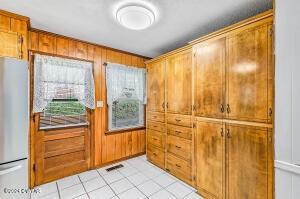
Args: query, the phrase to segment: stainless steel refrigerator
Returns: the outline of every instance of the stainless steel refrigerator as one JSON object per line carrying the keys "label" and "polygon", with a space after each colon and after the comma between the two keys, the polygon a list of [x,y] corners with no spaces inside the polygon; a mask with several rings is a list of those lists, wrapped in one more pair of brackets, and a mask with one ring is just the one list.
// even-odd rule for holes
{"label": "stainless steel refrigerator", "polygon": [[0,57],[0,199],[10,199],[29,198],[30,194],[28,192],[28,152],[29,144],[28,140],[29,128],[29,76],[28,63],[25,61],[4,57]]}

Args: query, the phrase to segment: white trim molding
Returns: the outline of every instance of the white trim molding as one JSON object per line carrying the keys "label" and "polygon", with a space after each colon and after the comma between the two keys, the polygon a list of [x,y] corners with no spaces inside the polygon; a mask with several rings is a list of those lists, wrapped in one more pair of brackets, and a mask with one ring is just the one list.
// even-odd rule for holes
{"label": "white trim molding", "polygon": [[275,160],[275,168],[279,169],[293,173],[294,173],[298,175],[300,175],[300,165],[297,165],[282,161],[279,160]]}

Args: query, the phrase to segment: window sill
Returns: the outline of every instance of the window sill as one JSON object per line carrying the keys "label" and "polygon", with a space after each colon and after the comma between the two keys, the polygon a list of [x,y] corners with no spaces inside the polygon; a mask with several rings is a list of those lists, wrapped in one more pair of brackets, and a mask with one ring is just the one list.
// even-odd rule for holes
{"label": "window sill", "polygon": [[53,130],[58,129],[69,128],[80,127],[87,126],[90,124],[87,122],[85,123],[72,124],[68,125],[60,125],[48,127],[40,127],[39,130]]}
{"label": "window sill", "polygon": [[110,131],[106,131],[105,134],[108,135],[123,133],[133,131],[140,130],[144,130],[147,128],[144,126],[138,126],[140,127],[135,127],[129,128],[119,129]]}

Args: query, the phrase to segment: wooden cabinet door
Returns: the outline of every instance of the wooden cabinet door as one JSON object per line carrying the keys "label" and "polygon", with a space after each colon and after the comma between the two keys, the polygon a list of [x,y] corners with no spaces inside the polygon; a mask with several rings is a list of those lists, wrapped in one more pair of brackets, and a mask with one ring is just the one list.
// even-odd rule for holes
{"label": "wooden cabinet door", "polygon": [[204,43],[199,45],[194,48],[195,57],[194,58],[194,69],[195,73],[194,86],[195,100],[194,98],[195,108],[195,115],[197,116],[215,118],[223,118],[223,114],[225,110],[224,93],[225,95],[225,70],[226,42],[225,37],[217,40]]}
{"label": "wooden cabinet door", "polygon": [[225,188],[225,140],[224,136],[225,134],[225,130],[222,123],[218,122],[202,122],[197,121],[196,142],[196,171],[197,187],[199,192],[205,197],[209,198],[220,199],[224,198]]}
{"label": "wooden cabinet door", "polygon": [[253,127],[238,125],[227,125],[226,129],[227,131],[227,162],[227,199],[266,199],[271,197],[269,196],[268,198],[268,130],[265,128]]}
{"label": "wooden cabinet door", "polygon": [[150,111],[164,112],[165,108],[165,60],[159,60],[159,61],[148,64],[147,69],[147,96],[148,94],[147,110]]}
{"label": "wooden cabinet door", "polygon": [[186,51],[182,52],[167,58],[166,63],[166,78],[167,84],[166,82],[167,102],[166,107],[168,113],[172,113],[185,114],[190,115],[192,111],[192,91],[191,93],[192,87],[192,53],[190,49]]}
{"label": "wooden cabinet door", "polygon": [[272,85],[269,84],[269,77],[268,73],[272,73],[272,62],[268,59],[270,58],[269,54],[272,53],[272,46],[268,43],[272,41],[270,38],[270,26],[266,25],[262,25],[262,26],[251,28],[232,36],[228,37],[228,72],[227,76],[228,104],[227,111],[229,119],[241,120],[259,122],[267,122],[269,117],[269,111],[270,107],[268,98],[272,97],[268,93],[268,91]]}
{"label": "wooden cabinet door", "polygon": [[18,58],[19,56],[19,49],[18,38],[18,34],[13,32],[0,32],[0,56],[5,56],[9,57]]}

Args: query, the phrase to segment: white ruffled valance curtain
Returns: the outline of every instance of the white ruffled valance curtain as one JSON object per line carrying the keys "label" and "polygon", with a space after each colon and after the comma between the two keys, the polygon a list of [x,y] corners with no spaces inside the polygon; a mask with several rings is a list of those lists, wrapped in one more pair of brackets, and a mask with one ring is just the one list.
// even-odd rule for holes
{"label": "white ruffled valance curtain", "polygon": [[107,104],[111,106],[117,99],[124,95],[128,96],[128,94],[133,98],[138,99],[142,104],[146,104],[146,73],[145,69],[127,66],[119,64],[113,63],[107,63],[106,70],[106,76],[107,98]]}
{"label": "white ruffled valance curtain", "polygon": [[34,60],[34,85],[33,108],[33,112],[35,113],[43,111],[49,102],[56,96],[59,89],[63,88],[72,91],[72,97],[74,97],[86,107],[90,109],[94,109],[95,107],[94,81],[93,76],[93,68],[91,62],[80,61],[56,57],[42,55],[36,54]]}

